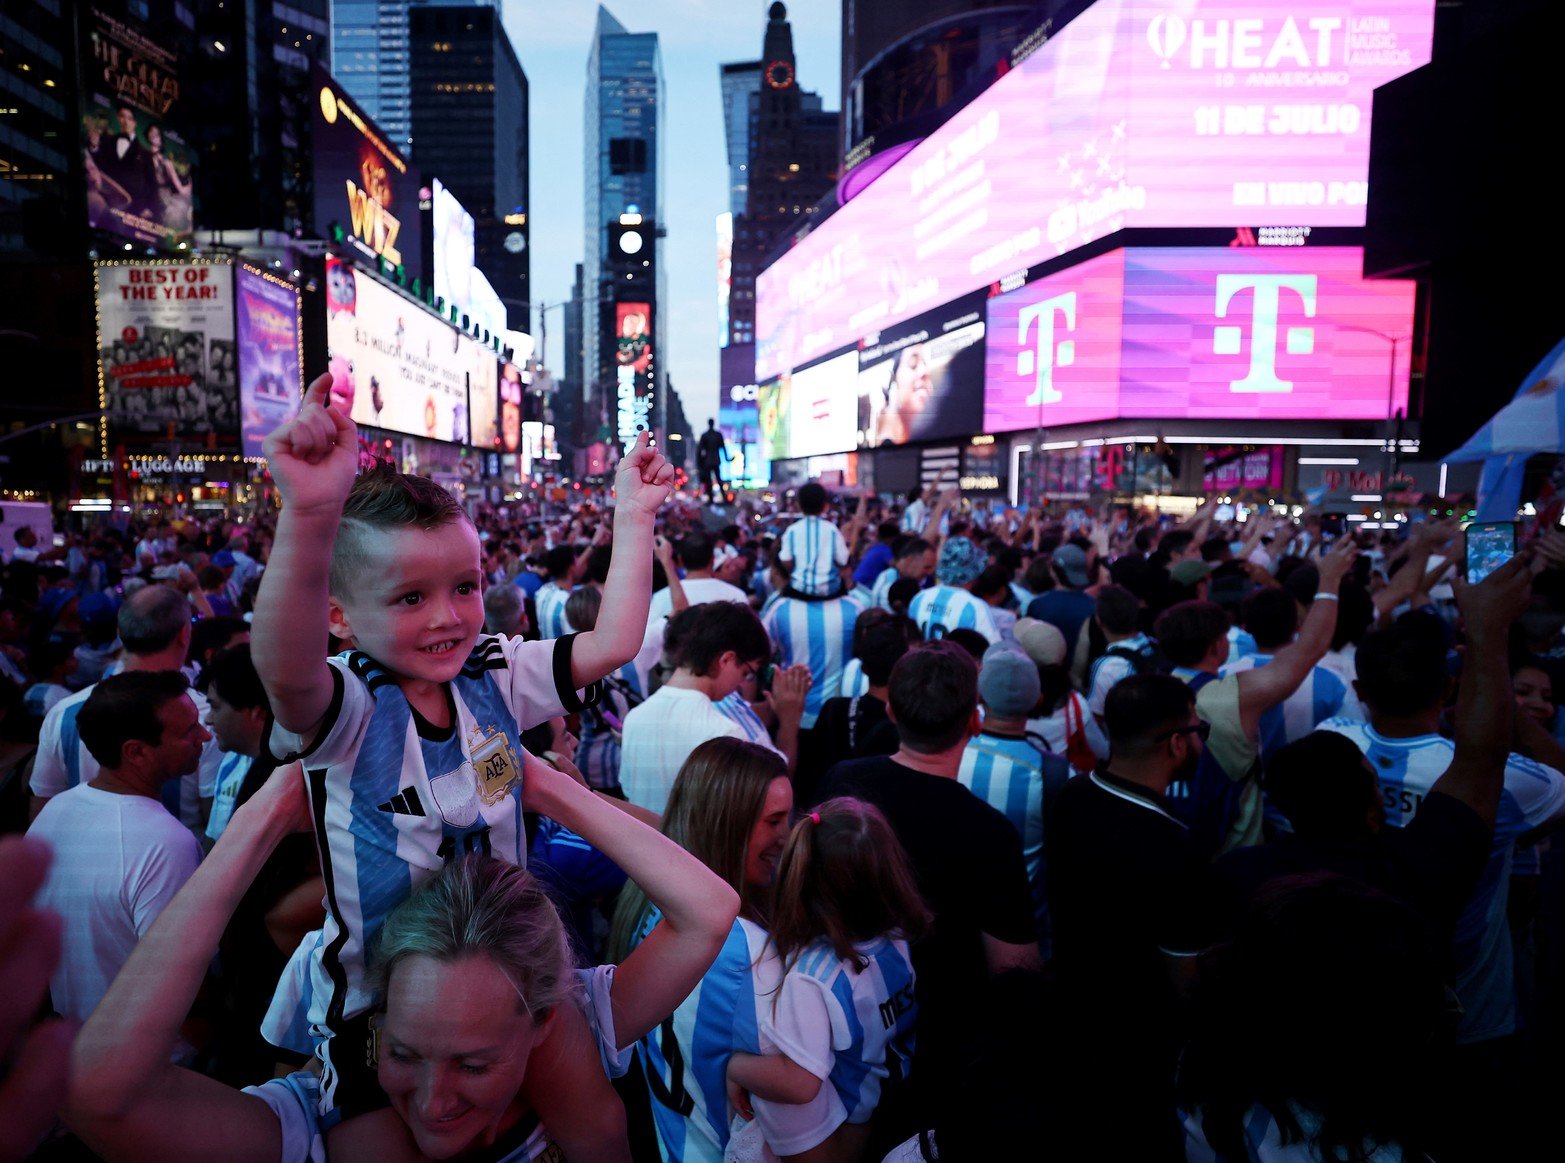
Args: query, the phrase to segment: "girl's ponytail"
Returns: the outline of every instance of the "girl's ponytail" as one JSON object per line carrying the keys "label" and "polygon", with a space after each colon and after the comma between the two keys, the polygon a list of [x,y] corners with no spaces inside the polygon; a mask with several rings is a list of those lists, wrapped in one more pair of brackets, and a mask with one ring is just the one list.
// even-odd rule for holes
{"label": "girl's ponytail", "polygon": [[881,811],[870,803],[846,796],[827,801],[800,819],[791,832],[779,862],[771,931],[772,942],[785,964],[790,964],[804,946],[824,938],[838,956],[862,970],[867,962],[853,946],[880,936],[897,935],[913,942],[927,933],[932,917],[917,888],[906,853]]}

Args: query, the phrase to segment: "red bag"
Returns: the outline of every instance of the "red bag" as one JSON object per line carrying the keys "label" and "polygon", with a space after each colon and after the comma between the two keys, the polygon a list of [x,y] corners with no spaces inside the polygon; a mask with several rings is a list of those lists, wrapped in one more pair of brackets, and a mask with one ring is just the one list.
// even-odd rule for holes
{"label": "red bag", "polygon": [[1065,706],[1065,739],[1067,760],[1076,773],[1087,774],[1094,770],[1098,762],[1097,757],[1090,746],[1085,729],[1085,709],[1080,695],[1072,690],[1068,696]]}

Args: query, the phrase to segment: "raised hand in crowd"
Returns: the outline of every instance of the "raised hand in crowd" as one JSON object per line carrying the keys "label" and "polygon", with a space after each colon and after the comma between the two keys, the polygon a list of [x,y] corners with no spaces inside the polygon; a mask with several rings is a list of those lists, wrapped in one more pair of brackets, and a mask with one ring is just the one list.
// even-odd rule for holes
{"label": "raised hand in crowd", "polygon": [[337,518],[358,470],[357,430],[354,422],[331,401],[332,374],[324,372],[308,386],[299,412],[267,436],[264,447],[270,473],[276,483],[286,509],[291,506],[295,512],[317,512]]}

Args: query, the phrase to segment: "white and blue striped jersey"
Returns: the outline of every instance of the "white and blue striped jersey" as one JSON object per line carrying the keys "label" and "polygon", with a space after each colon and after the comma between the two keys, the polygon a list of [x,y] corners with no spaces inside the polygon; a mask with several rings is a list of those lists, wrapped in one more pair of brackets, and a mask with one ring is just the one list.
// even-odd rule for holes
{"label": "white and blue striped jersey", "polygon": [[[1243,1131],[1246,1153],[1243,1161],[1218,1154],[1208,1141],[1199,1114],[1184,1110],[1180,1112],[1185,1133],[1184,1156],[1186,1163],[1322,1163],[1324,1156],[1316,1140],[1322,1124],[1321,1117],[1292,1103],[1290,1113],[1305,1137],[1287,1142],[1275,1117],[1263,1105],[1255,1104],[1243,1117]],[[1393,1143],[1378,1144],[1367,1138],[1361,1145],[1361,1154],[1354,1156],[1364,1163],[1426,1163],[1428,1157]]]}
{"label": "white and blue striped jersey", "polygon": [[[1091,713],[1099,719],[1103,716],[1108,692],[1122,679],[1136,672],[1134,663],[1123,655],[1106,653],[1101,655],[1092,663],[1089,673],[1087,702]],[[1112,648],[1138,653],[1151,645],[1152,640],[1145,633],[1138,633],[1133,636],[1108,644]]]}
{"label": "white and blue striped jersey", "polygon": [[820,938],[800,951],[790,965],[774,1001],[763,1010],[762,1041],[825,1082],[837,1101],[796,1106],[754,1098],[753,1105],[768,1145],[777,1156],[799,1154],[822,1142],[842,1123],[868,1123],[880,1099],[882,1084],[889,1075],[904,1076],[912,1054],[917,1010],[914,994],[914,974],[906,942],[899,938],[881,937],[855,945],[855,951],[868,962],[862,970],[838,956],[829,942]]}
{"label": "white and blue striped jersey", "polygon": [[883,609],[891,613],[892,609],[890,602],[890,588],[898,579],[900,575],[894,566],[881,571],[872,584],[869,591],[869,606]]}
{"label": "white and blue striped jersey", "polygon": [[849,597],[820,601],[782,597],[762,613],[762,622],[774,646],[774,660],[783,667],[803,662],[810,668],[812,683],[806,696],[801,729],[813,727],[826,700],[840,695],[843,668],[852,654],[854,625],[862,608]]}
{"label": "white and blue striped jersey", "polygon": [[[1468,1043],[1508,1035],[1516,1029],[1512,947],[1506,915],[1512,855],[1517,837],[1565,814],[1565,775],[1515,753],[1508,757],[1488,864],[1456,927],[1455,942],[1456,991],[1465,1009],[1456,1034],[1457,1042]],[[1337,717],[1322,723],[1320,728],[1346,735],[1366,755],[1380,783],[1386,823],[1400,828],[1411,822],[1426,795],[1450,764],[1455,751],[1453,742],[1435,734],[1393,739],[1380,734],[1370,724]]]}
{"label": "white and blue striped jersey", "polygon": [[[522,819],[523,752],[520,730],[580,708],[598,696],[597,684],[580,695],[570,687],[571,637],[545,643],[485,635],[478,638],[460,674],[447,685],[454,716],[450,729],[434,729],[413,710],[393,677],[366,655],[355,650],[329,659],[334,686],[333,700],[312,746],[295,756],[304,743],[298,735],[274,729],[270,745],[279,758],[304,761],[327,891],[325,926],[300,943],[284,972],[262,1032],[273,1044],[309,1052],[285,1039],[300,1026],[293,1005],[305,1006],[314,1039],[329,1039],[343,1021],[366,1011],[378,1001],[365,980],[365,956],[389,913],[450,860],[478,850],[522,867],[526,865],[526,836]],[[334,1098],[334,1079],[329,1068],[324,1085],[328,1101]]]}
{"label": "white and blue striped jersey", "polygon": [[546,640],[560,638],[572,632],[564,609],[571,590],[559,587],[552,580],[542,585],[534,597],[534,609],[539,637]]}
{"label": "white and blue striped jersey", "polygon": [[[1348,689],[1339,676],[1327,668],[1317,665],[1312,668],[1298,688],[1281,703],[1264,712],[1259,723],[1261,754],[1265,759],[1287,744],[1305,736],[1327,720],[1341,716]],[[1219,671],[1224,676],[1258,668],[1273,661],[1275,654],[1258,652],[1229,663]]]}
{"label": "white and blue striped jersey", "polygon": [[769,731],[751,705],[740,692],[736,691],[711,704],[716,711],[739,727],[747,740],[775,751],[777,750]]}
{"label": "white and blue striped jersey", "polygon": [[849,555],[845,540],[836,525],[819,516],[804,516],[795,521],[784,530],[777,547],[776,556],[779,561],[789,563],[790,586],[799,593],[817,596],[831,595],[841,589],[840,570],[848,563]]}
{"label": "white and blue striped jersey", "polygon": [[840,697],[852,697],[867,694],[870,686],[869,681],[863,670],[861,661],[857,658],[850,658],[844,665],[840,686]]}
{"label": "white and blue striped jersey", "polygon": [[929,506],[920,498],[910,503],[903,513],[900,520],[900,530],[905,533],[910,533],[916,536],[922,533],[929,516]]}
{"label": "white and blue striped jersey", "polygon": [[959,782],[1006,816],[1021,838],[1025,866],[1033,901],[1035,925],[1041,942],[1048,944],[1050,929],[1045,879],[1043,799],[1045,765],[1056,767],[1055,780],[1061,785],[1071,776],[1067,761],[1061,756],[1047,755],[1032,739],[1002,736],[983,732],[969,740],[962,754],[958,775]]}
{"label": "white and blue striped jersey", "polygon": [[[29,783],[32,794],[44,799],[96,778],[100,766],[82,742],[77,725],[77,716],[96,685],[92,684],[56,703],[44,717]],[[160,799],[169,812],[199,835],[202,828],[201,801],[214,795],[222,752],[213,737],[204,744],[196,770],[163,784]],[[211,711],[205,696],[194,688],[186,691],[191,699],[204,726]]]}
{"label": "white and blue striped jersey", "polygon": [[[243,1092],[264,1101],[277,1118],[281,1137],[280,1163],[327,1163],[321,1114],[323,1080],[312,1071],[304,1070],[259,1085],[243,1087]],[[622,1076],[629,1067],[629,1051],[617,1050],[612,1011],[613,966],[576,970],[577,988],[570,996],[581,1006],[596,1044],[602,1068],[610,1079]],[[519,1128],[507,1133],[507,1138],[523,1134],[522,1141],[503,1153],[485,1155],[489,1163],[531,1163],[536,1160],[552,1160],[559,1156],[545,1127],[530,1114],[531,1129]]]}
{"label": "white and blue striped jersey", "polygon": [[[682,1163],[722,1163],[733,1115],[726,1098],[726,1067],[733,1052],[761,1053],[759,1029],[763,1007],[768,1005],[782,978],[781,965],[769,945],[766,932],[748,919],[737,919],[711,968],[671,1016],[640,1040],[638,1047],[652,1101],[651,1107],[662,1159]],[[638,944],[659,917],[654,908],[643,925]]]}
{"label": "white and blue striped jersey", "polygon": [[1001,637],[988,604],[975,597],[968,590],[943,584],[922,590],[915,596],[909,608],[909,615],[918,625],[926,641],[942,638],[951,631],[960,628],[970,628],[979,632],[992,644],[999,642]]}
{"label": "white and blue striped jersey", "polygon": [[253,756],[225,751],[221,752],[216,785],[205,831],[206,838],[215,842],[222,834],[237,805],[237,797],[254,760]]}
{"label": "white and blue striped jersey", "polygon": [[1231,625],[1227,635],[1230,647],[1229,654],[1229,662],[1249,657],[1257,653],[1258,647],[1252,634],[1236,625]]}

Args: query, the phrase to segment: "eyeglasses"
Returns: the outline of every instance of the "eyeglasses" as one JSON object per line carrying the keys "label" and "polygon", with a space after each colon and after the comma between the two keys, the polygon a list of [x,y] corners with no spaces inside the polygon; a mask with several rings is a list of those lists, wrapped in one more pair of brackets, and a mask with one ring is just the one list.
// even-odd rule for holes
{"label": "eyeglasses", "polygon": [[1187,733],[1193,733],[1197,735],[1204,741],[1209,737],[1211,730],[1210,723],[1202,722],[1175,728],[1161,734],[1156,738],[1159,742],[1169,739],[1177,735]]}

